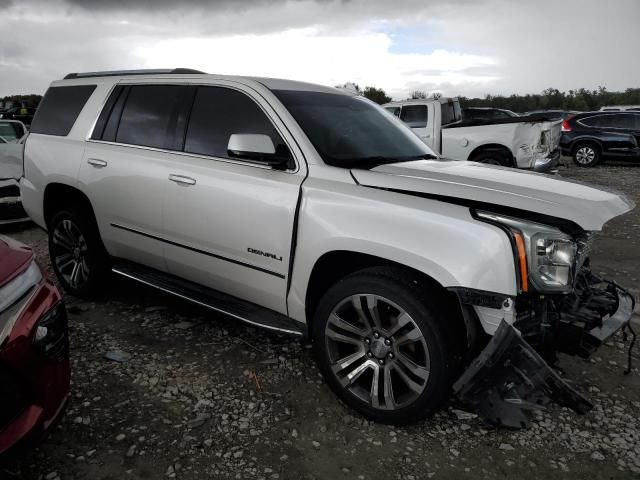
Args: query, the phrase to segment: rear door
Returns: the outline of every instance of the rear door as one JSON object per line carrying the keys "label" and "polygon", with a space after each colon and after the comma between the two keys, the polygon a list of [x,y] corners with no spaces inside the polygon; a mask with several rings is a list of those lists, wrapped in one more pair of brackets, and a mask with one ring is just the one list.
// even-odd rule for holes
{"label": "rear door", "polygon": [[403,105],[400,114],[400,119],[404,121],[421,139],[425,144],[434,149],[434,140],[433,121],[428,121],[434,117],[432,104],[419,104],[413,105]]}
{"label": "rear door", "polygon": [[154,82],[146,84],[119,85],[115,87],[102,110],[90,139],[87,143],[80,171],[79,178],[93,205],[104,243],[111,255],[143,264],[162,271],[166,270],[164,254],[162,205],[165,191],[169,188],[169,175],[176,150],[180,150],[188,111],[194,90],[191,86]]}

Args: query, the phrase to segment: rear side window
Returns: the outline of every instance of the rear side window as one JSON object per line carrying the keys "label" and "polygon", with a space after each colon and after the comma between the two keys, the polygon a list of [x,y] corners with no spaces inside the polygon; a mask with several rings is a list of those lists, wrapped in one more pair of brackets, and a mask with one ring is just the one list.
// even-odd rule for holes
{"label": "rear side window", "polygon": [[441,122],[443,126],[456,122],[460,121],[462,118],[462,113],[459,101],[451,99],[445,103],[441,103],[441,114],[442,118]]}
{"label": "rear side window", "polygon": [[72,86],[50,87],[41,101],[31,125],[31,132],[35,133],[60,136],[65,136],[69,133],[82,109],[95,89],[97,85],[82,85],[80,86]]}
{"label": "rear side window", "polygon": [[141,85],[130,87],[120,118],[115,137],[117,143],[121,143],[174,150],[181,150],[183,140],[186,117],[190,103],[189,95],[193,90],[191,86],[168,85]]}
{"label": "rear side window", "polygon": [[601,126],[601,122],[602,116],[591,116],[593,117],[589,117],[578,120],[580,124],[590,127],[596,127]]}
{"label": "rear side window", "polygon": [[413,128],[422,128],[426,127],[428,119],[428,109],[426,105],[408,105],[402,107],[400,118],[409,126]]}
{"label": "rear side window", "polygon": [[184,150],[186,152],[224,158],[229,158],[227,150],[229,138],[233,133],[262,134],[270,136],[276,148],[276,154],[279,150],[286,149],[284,142],[268,118],[258,105],[246,95],[238,91],[222,87],[198,87],[192,110],[186,135]]}

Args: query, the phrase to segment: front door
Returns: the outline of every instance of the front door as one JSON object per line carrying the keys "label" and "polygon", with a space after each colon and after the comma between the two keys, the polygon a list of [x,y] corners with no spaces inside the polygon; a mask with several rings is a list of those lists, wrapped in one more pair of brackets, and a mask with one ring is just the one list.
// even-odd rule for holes
{"label": "front door", "polygon": [[262,134],[270,136],[277,150],[290,152],[295,144],[284,126],[264,99],[252,96],[251,92],[223,81],[215,86],[198,86],[184,141],[184,153],[173,157],[170,170],[171,179],[164,190],[164,229],[166,238],[165,257],[169,272],[189,280],[286,314],[286,294],[295,214],[301,186],[307,168],[299,152],[293,151],[295,167],[285,171],[273,169],[265,164],[231,158],[227,151],[229,138],[233,133]]}

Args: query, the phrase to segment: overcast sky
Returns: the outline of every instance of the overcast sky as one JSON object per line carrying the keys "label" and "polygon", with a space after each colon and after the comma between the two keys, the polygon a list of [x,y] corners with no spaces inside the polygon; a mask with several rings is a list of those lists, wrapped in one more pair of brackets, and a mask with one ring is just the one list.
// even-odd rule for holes
{"label": "overcast sky", "polygon": [[640,85],[640,62],[637,55],[640,42],[640,0],[289,0],[0,0],[0,16],[3,34],[0,40],[0,96],[21,93],[43,93],[49,83],[69,72],[116,69],[188,67],[216,73],[279,77],[332,85],[349,81],[384,88],[393,98],[404,98],[413,90],[439,91],[447,95],[534,93],[551,86],[561,90],[602,85],[613,91]]}

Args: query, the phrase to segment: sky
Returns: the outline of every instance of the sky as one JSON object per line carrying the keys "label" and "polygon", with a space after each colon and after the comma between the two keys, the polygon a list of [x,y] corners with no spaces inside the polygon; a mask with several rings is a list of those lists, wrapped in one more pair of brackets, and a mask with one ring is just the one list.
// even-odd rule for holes
{"label": "sky", "polygon": [[0,95],[43,93],[50,82],[70,72],[146,68],[195,68],[211,73],[289,78],[327,85],[351,83],[382,88],[395,99],[405,99],[414,89],[446,95],[482,96],[489,94],[538,93],[549,86],[563,90],[604,86],[611,91],[640,86],[640,63],[637,59],[640,42],[640,0],[193,0],[0,0],[0,15],[4,32],[0,40]]}

